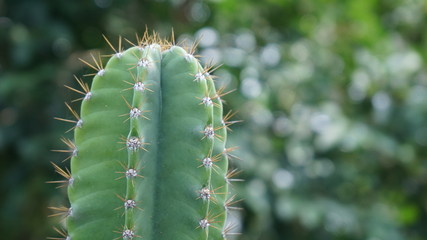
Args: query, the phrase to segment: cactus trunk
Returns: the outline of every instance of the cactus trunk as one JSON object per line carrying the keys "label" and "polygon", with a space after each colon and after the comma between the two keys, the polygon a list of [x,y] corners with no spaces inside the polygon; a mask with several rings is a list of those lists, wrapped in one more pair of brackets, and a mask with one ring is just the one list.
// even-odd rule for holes
{"label": "cactus trunk", "polygon": [[227,213],[228,183],[228,160],[225,148],[227,123],[223,119],[222,102],[208,70],[202,67],[196,58],[189,52],[180,47],[147,38],[139,44],[122,52],[117,52],[109,60],[105,68],[98,62],[89,66],[97,70],[90,89],[79,81],[84,89],[80,116],[74,130],[74,143],[70,142],[72,155],[71,160],[71,173],[68,177],[68,193],[71,207],[67,213],[67,237],[76,240],[92,239],[97,240],[113,239],[176,240],[226,239],[227,231],[225,225]]}

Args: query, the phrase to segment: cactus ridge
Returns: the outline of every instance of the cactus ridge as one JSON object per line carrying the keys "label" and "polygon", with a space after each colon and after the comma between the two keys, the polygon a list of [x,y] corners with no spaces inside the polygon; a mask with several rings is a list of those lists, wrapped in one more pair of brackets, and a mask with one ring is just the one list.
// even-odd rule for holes
{"label": "cactus ridge", "polygon": [[173,37],[171,42],[163,40],[155,33],[151,36],[146,32],[142,38],[137,38],[137,44],[132,43],[129,49],[123,50],[121,36],[117,49],[103,36],[114,52],[104,67],[100,56],[90,55],[93,63],[80,59],[85,64],[97,72],[85,75],[93,78],[91,87],[75,76],[75,78],[82,91],[69,86],[65,87],[83,96],[71,102],[81,101],[80,115],[67,103],[65,104],[75,119],[55,118],[74,125],[67,131],[74,131],[74,140],[60,138],[69,149],[54,151],[67,153],[68,157],[63,161],[71,159],[71,171],[62,169],[52,162],[55,169],[65,180],[51,182],[67,188],[70,207],[50,207],[55,212],[50,216],[59,216],[66,221],[67,233],[63,229],[53,228],[63,238],[49,238],[73,240],[88,239],[169,239],[208,240],[226,239],[231,233],[232,225],[226,225],[227,215],[236,201],[234,195],[230,197],[228,185],[237,171],[228,169],[230,152],[235,148],[226,148],[227,131],[231,125],[237,122],[229,119],[235,115],[231,112],[223,116],[223,106],[224,87],[217,91],[211,74],[216,68],[202,67],[194,53],[196,44],[187,49],[175,45]]}

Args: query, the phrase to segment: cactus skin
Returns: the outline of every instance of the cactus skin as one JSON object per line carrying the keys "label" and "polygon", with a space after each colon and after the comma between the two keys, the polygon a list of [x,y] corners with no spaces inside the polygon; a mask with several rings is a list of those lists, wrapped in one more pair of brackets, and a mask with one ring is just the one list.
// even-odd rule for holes
{"label": "cactus skin", "polygon": [[134,239],[191,240],[210,240],[225,239],[228,231],[225,226],[227,214],[228,183],[227,179],[228,165],[228,157],[225,149],[227,130],[227,125],[223,119],[222,102],[208,70],[202,67],[196,58],[181,47],[160,41],[155,37],[145,37],[144,41],[138,40],[139,44],[123,52],[117,52],[108,61],[106,67],[102,68],[100,62],[90,66],[98,71],[94,76],[91,89],[85,89],[79,121],[74,129],[74,142],[71,160],[71,174],[68,186],[70,209],[66,219],[68,234],[65,238],[76,240]]}

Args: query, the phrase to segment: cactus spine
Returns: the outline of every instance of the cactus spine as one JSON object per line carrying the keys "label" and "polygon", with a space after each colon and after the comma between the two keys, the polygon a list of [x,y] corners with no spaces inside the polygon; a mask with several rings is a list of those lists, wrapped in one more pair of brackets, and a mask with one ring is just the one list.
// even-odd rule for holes
{"label": "cactus spine", "polygon": [[228,191],[229,176],[228,171],[228,151],[225,147],[228,126],[233,122],[223,119],[222,100],[222,89],[216,92],[209,68],[203,68],[193,54],[193,50],[187,51],[180,47],[146,34],[136,45],[124,51],[119,48],[116,52],[109,60],[104,69],[100,60],[93,58],[94,64],[83,61],[96,71],[90,88],[77,78],[83,91],[67,87],[83,95],[80,116],[67,105],[77,120],[62,120],[74,123],[74,141],[63,140],[71,150],[64,150],[71,154],[71,173],[55,166],[56,170],[67,179],[59,182],[66,183],[71,207],[64,209],[68,233],[58,230],[64,239],[80,240],[89,239],[169,239],[208,240],[226,239],[229,231],[225,224],[230,203]]}

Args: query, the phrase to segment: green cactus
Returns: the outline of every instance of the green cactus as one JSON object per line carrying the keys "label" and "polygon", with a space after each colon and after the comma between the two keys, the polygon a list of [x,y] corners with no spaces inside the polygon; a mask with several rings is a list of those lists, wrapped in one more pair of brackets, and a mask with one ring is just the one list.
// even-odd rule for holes
{"label": "green cactus", "polygon": [[147,35],[126,51],[117,50],[106,40],[116,53],[112,55],[105,67],[92,56],[94,64],[83,61],[95,70],[91,89],[81,80],[76,78],[83,90],[71,89],[83,95],[80,116],[67,104],[76,120],[58,119],[74,123],[74,141],[61,139],[70,149],[61,151],[70,153],[71,173],[54,165],[57,172],[66,178],[63,182],[67,186],[70,208],[52,208],[66,217],[67,232],[56,229],[65,239],[80,240],[130,239],[134,238],[172,240],[226,239],[231,228],[224,225],[234,199],[229,193],[228,185],[235,171],[228,171],[228,156],[232,148],[225,149],[228,126],[235,122],[229,121],[230,113],[223,117],[222,100],[223,88],[216,91],[210,68],[202,67],[193,54],[194,47],[187,51],[183,48],[159,39],[157,35],[151,37]]}

